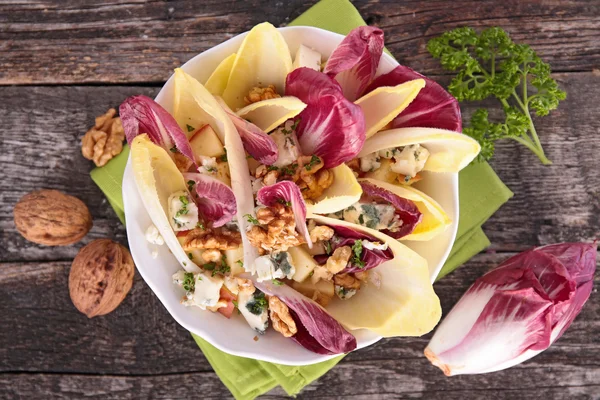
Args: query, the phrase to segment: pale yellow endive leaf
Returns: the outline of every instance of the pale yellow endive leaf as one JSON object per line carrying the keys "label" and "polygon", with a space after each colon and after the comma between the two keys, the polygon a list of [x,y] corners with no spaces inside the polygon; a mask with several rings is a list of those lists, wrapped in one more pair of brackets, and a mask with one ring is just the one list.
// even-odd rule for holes
{"label": "pale yellow endive leaf", "polygon": [[222,61],[216,68],[210,76],[204,85],[208,91],[212,94],[216,96],[222,96],[223,92],[224,92],[228,82],[229,78],[236,56],[235,52],[229,56]]}
{"label": "pale yellow endive leaf", "polygon": [[477,141],[466,135],[452,131],[434,128],[399,128],[379,132],[366,141],[358,157],[362,157],[380,150],[415,144],[419,144],[426,148],[430,154],[424,167],[425,171],[440,172],[458,172],[468,165],[479,153],[481,147]]}
{"label": "pale yellow endive leaf", "polygon": [[174,116],[179,124],[191,124],[195,127],[208,123],[213,129],[226,149],[230,175],[231,186],[236,198],[237,212],[237,221],[241,231],[244,250],[244,265],[250,265],[257,256],[257,251],[249,242],[245,233],[250,223],[242,216],[254,213],[254,205],[250,180],[244,148],[239,135],[234,125],[214,96],[210,94],[206,88],[195,79],[180,69],[175,69],[175,85]]}
{"label": "pale yellow endive leaf", "polygon": [[269,99],[253,103],[239,110],[237,115],[253,123],[265,132],[270,132],[289,119],[295,117],[306,108],[306,104],[296,97],[290,96],[284,96],[284,97]]}
{"label": "pale yellow endive leaf", "polygon": [[371,271],[380,275],[381,284],[379,288],[373,284],[363,284],[358,293],[348,300],[333,299],[326,308],[333,317],[349,329],[368,329],[384,337],[403,336],[421,336],[432,330],[438,322],[441,316],[440,302],[431,284],[426,260],[403,244],[377,231],[338,220],[319,216],[309,215],[309,217],[322,224],[344,226],[369,234],[383,243],[387,243],[394,254],[394,259],[383,263]]}
{"label": "pale yellow endive leaf", "polygon": [[404,110],[416,97],[420,91],[425,85],[425,80],[421,79],[416,79],[393,87],[383,86],[374,90],[355,101],[355,104],[360,106],[365,116],[366,136],[368,138],[372,136],[383,128]]}
{"label": "pale yellow endive leaf", "polygon": [[342,164],[330,170],[334,175],[334,179],[332,184],[314,204],[307,204],[308,212],[318,214],[328,214],[337,212],[348,207],[358,201],[362,194],[362,189],[352,171],[347,165]]}
{"label": "pale yellow endive leaf", "polygon": [[182,175],[169,155],[163,148],[153,143],[145,133],[136,137],[131,144],[131,160],[134,176],[139,193],[144,205],[154,224],[159,231],[166,244],[184,269],[189,272],[200,272],[199,267],[189,259],[186,253],[181,246],[169,222],[168,211],[168,199],[171,194],[180,191],[187,191],[187,185]]}
{"label": "pale yellow endive leaf", "polygon": [[359,182],[365,181],[389,191],[400,197],[413,201],[422,214],[422,219],[417,225],[412,233],[399,239],[400,240],[426,241],[431,239],[444,231],[451,224],[451,220],[439,204],[433,199],[424,193],[410,186],[400,185],[385,182],[373,179],[360,179]]}
{"label": "pale yellow endive leaf", "polygon": [[232,110],[236,111],[245,106],[244,98],[253,87],[266,87],[273,84],[279,94],[283,94],[287,75],[292,71],[292,58],[288,47],[283,37],[272,24],[266,22],[255,26],[244,39],[238,51],[230,73],[228,83],[222,97]]}

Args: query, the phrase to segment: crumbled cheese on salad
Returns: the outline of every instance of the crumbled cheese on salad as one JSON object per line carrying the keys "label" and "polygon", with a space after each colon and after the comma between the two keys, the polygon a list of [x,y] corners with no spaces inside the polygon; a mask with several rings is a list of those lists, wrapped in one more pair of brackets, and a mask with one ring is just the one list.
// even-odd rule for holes
{"label": "crumbled cheese on salad", "polygon": [[257,279],[259,282],[281,278],[287,278],[291,279],[296,270],[292,258],[288,252],[282,251],[283,252],[271,253],[273,254],[259,257],[255,260],[255,269],[258,277]]}
{"label": "crumbled cheese on salad", "polygon": [[161,246],[162,245],[164,244],[164,239],[163,239],[155,225],[152,224],[146,229],[145,234],[145,238],[149,243]]}
{"label": "crumbled cheese on salad", "polygon": [[171,195],[168,200],[170,222],[174,231],[183,231],[193,229],[198,222],[198,208],[186,191],[179,191],[172,194]]}

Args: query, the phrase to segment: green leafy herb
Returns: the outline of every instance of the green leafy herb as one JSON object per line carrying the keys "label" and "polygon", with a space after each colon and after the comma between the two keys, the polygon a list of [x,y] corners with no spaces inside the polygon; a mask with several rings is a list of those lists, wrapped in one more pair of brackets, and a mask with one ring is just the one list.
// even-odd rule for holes
{"label": "green leafy herb", "polygon": [[331,242],[329,241],[325,241],[325,248],[327,256],[332,254],[332,249]]}
{"label": "green leafy herb", "polygon": [[291,207],[289,206],[291,206],[291,202],[289,201],[284,200],[286,199],[278,199],[277,202],[285,206]]}
{"label": "green leafy herb", "polygon": [[239,267],[243,267],[244,265],[243,261],[242,260],[239,260],[235,262],[241,266]]}
{"label": "green leafy herb", "polygon": [[299,119],[296,119],[291,127],[291,129],[295,131],[296,130],[298,126],[301,121],[301,118],[297,118]]}
{"label": "green leafy herb", "polygon": [[201,229],[203,230],[205,229],[205,225],[204,225],[203,221],[199,221],[196,225],[196,227]]}
{"label": "green leafy herb", "polygon": [[193,260],[193,256],[192,253],[188,253],[188,258],[191,260]]}
{"label": "green leafy herb", "polygon": [[321,160],[318,156],[314,155],[312,155],[311,159],[308,164],[307,164],[304,166],[306,170],[310,171],[312,168],[314,166],[320,163],[321,161]]}
{"label": "green leafy herb", "polygon": [[187,273],[187,271],[184,275],[184,279],[182,285],[182,286],[186,292],[193,292],[195,288],[195,281],[193,273]]}
{"label": "green leafy herb", "polygon": [[187,132],[191,132],[195,130],[196,129],[188,124],[186,124],[186,126]]}
{"label": "green leafy herb", "polygon": [[254,224],[254,225],[258,225],[259,223],[259,221],[254,217],[250,214],[246,214],[245,213],[244,218],[246,218],[248,222]]}
{"label": "green leafy herb", "polygon": [[290,164],[290,165],[283,168],[281,170],[284,175],[294,175],[295,172],[298,167],[298,164],[296,163],[292,163],[294,164]]}
{"label": "green leafy herb", "polygon": [[278,169],[278,167],[274,166],[270,165],[272,166],[267,166],[267,171],[277,171]]}
{"label": "green leafy herb", "polygon": [[216,267],[216,263],[212,262],[210,262],[203,265],[202,268],[209,271],[214,271]]}
{"label": "green leafy herb", "polygon": [[283,285],[284,284],[283,282],[276,279],[273,279],[272,282],[274,285],[279,286]]}
{"label": "green leafy herb", "polygon": [[465,27],[455,29],[429,41],[427,47],[432,56],[439,59],[445,69],[458,72],[448,87],[450,93],[460,101],[469,101],[482,100],[492,96],[499,100],[504,110],[504,121],[495,123],[488,120],[488,110],[478,109],[473,115],[469,126],[464,129],[464,133],[478,140],[482,148],[478,160],[490,159],[494,154],[495,141],[508,138],[524,145],[536,155],[543,164],[552,164],[545,155],[530,113],[534,112],[538,116],[545,116],[552,110],[556,109],[560,101],[566,99],[566,93],[559,89],[557,82],[550,76],[550,66],[542,61],[528,45],[514,43],[505,31],[497,27],[485,29],[478,35],[474,29]]}
{"label": "green leafy herb", "polygon": [[253,299],[246,304],[248,311],[255,315],[260,315],[266,309],[268,304],[266,299],[265,294],[257,289],[254,294]]}
{"label": "green leafy herb", "polygon": [[179,151],[176,146],[174,146],[169,149],[172,153],[178,153]]}
{"label": "green leafy herb", "polygon": [[188,180],[187,182],[188,190],[191,191],[192,191],[193,188],[195,184],[195,181],[193,180]]}
{"label": "green leafy herb", "polygon": [[365,262],[361,260],[363,250],[362,241],[360,240],[356,240],[353,245],[352,248],[353,255],[351,261],[354,265],[360,268],[362,268],[365,266]]}
{"label": "green leafy herb", "polygon": [[227,155],[227,149],[224,148],[224,154],[220,156],[220,161],[225,162],[229,161],[228,160]]}

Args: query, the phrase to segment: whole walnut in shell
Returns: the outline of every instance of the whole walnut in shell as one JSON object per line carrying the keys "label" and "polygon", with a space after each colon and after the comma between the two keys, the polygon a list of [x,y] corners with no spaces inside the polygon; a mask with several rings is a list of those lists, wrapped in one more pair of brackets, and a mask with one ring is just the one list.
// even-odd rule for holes
{"label": "whole walnut in shell", "polygon": [[123,300],[132,287],[134,272],[134,262],[128,250],[121,245],[108,239],[97,239],[82,248],[72,263],[69,279],[69,289],[71,299],[76,308],[90,318],[109,313],[115,309]]}
{"label": "whole walnut in shell", "polygon": [[14,221],[17,229],[24,238],[35,243],[52,246],[73,244],[82,239],[92,227],[92,217],[86,205],[79,199],[56,190],[38,190],[23,196],[15,206],[14,211]]}

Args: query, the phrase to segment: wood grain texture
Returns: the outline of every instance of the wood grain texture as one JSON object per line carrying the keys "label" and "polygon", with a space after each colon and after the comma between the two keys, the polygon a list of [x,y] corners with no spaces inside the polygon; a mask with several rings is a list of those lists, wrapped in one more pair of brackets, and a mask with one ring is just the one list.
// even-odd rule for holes
{"label": "wood grain texture", "polygon": [[[67,285],[69,262],[49,263],[5,263],[0,270],[0,302],[4,321],[10,321],[10,329],[0,330],[0,388],[1,398],[38,397],[42,393],[48,398],[141,398],[194,398],[201,392],[203,398],[221,398],[226,392],[188,333],[176,324],[142,280],[137,275],[132,291],[117,310],[105,317],[89,319],[76,311],[69,299]],[[459,399],[475,392],[486,398],[505,398],[526,399],[539,393],[556,398],[591,399],[600,389],[600,345],[595,334],[600,328],[600,297],[592,296],[567,333],[546,352],[517,367],[490,375],[446,377],[421,355],[431,335],[420,338],[397,338],[384,340],[369,348],[350,354],[335,368],[319,380],[306,388],[299,398],[439,398]],[[446,313],[470,284],[479,276],[512,254],[479,254],[462,268],[435,285]],[[31,295],[31,281],[36,281],[36,296]],[[283,393],[279,389],[269,397],[277,397]]]}
{"label": "wood grain texture", "polygon": [[[175,68],[199,53],[236,35],[265,20],[277,25],[284,25],[310,7],[314,1],[301,0],[279,1],[266,0],[234,1],[211,0],[207,1],[84,1],[54,2],[29,0],[25,1],[5,1],[0,4],[0,84],[128,83],[165,81]],[[590,71],[600,65],[600,35],[599,0],[501,1],[485,0],[386,1],[362,0],[353,2],[367,21],[384,29],[388,48],[401,62],[426,74],[442,74],[438,63],[430,58],[425,48],[428,39],[454,27],[467,25],[475,27],[501,26],[511,33],[514,39],[530,43],[544,60],[551,63],[555,71]]]}
{"label": "wood grain texture", "polygon": [[[89,319],[78,312],[70,301],[67,284],[70,265],[79,248],[93,239],[108,237],[126,244],[125,230],[88,174],[94,165],[80,155],[80,140],[97,115],[135,93],[154,97],[173,69],[201,52],[267,19],[275,25],[284,25],[314,4],[313,0],[100,1],[0,0],[0,82],[3,100],[0,104],[0,331],[0,399],[42,398],[153,399],[231,398],[188,333],[174,321],[138,274],[126,300],[110,315]],[[424,49],[428,39],[456,26],[503,26],[515,40],[528,43],[552,66],[559,84],[568,92],[568,99],[553,113],[535,123],[552,166],[542,166],[534,155],[515,142],[500,142],[492,166],[516,195],[483,226],[493,246],[435,285],[446,313],[476,278],[517,251],[544,243],[600,239],[600,125],[597,121],[597,100],[600,96],[600,0],[491,1],[465,0],[353,0],[368,23],[384,28],[387,46],[401,62],[446,84],[449,78]],[[548,350],[524,364],[493,374],[447,378],[423,357],[422,352],[430,337],[388,339],[347,356],[337,367],[299,394],[298,399],[388,399],[411,398],[436,399],[600,399],[600,300],[596,288],[586,306],[563,337]],[[95,219],[91,232],[77,245],[49,248],[27,242],[14,230],[12,207],[23,194],[39,188],[60,189],[85,201]],[[282,388],[274,389],[264,399],[285,398]],[[463,105],[462,109],[467,120],[479,104]]]}

